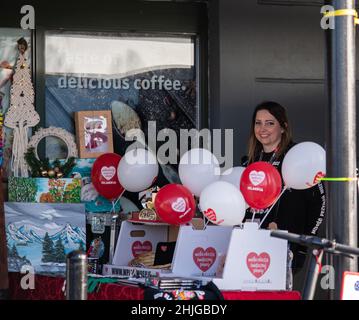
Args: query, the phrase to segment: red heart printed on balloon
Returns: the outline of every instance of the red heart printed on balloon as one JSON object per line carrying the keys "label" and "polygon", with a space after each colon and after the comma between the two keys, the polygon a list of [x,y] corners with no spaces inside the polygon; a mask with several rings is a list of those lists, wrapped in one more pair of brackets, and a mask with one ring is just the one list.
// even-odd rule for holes
{"label": "red heart printed on balloon", "polygon": [[257,172],[257,171],[254,170],[249,173],[249,179],[254,186],[256,186],[262,183],[264,180],[266,176],[264,172],[262,171]]}
{"label": "red heart printed on balloon", "polygon": [[116,172],[116,168],[112,166],[110,167],[108,167],[105,166],[101,168],[101,173],[104,178],[108,181],[112,179]]}
{"label": "red heart printed on balloon", "polygon": [[203,272],[205,272],[209,269],[211,268],[215,261],[217,256],[215,248],[211,247],[210,247],[205,250],[201,247],[198,247],[194,249],[193,254],[193,259],[198,268]]}
{"label": "red heart printed on balloon", "polygon": [[264,252],[258,255],[257,253],[253,252],[252,252],[247,255],[247,266],[250,271],[256,278],[260,278],[261,277],[265,274],[268,269],[270,265],[270,256],[268,253]]}
{"label": "red heart printed on balloon", "polygon": [[144,241],[143,243],[140,241],[135,241],[132,245],[132,253],[134,257],[136,257],[141,254],[149,252],[153,251],[152,250],[152,243],[149,241]]}
{"label": "red heart printed on balloon", "polygon": [[217,216],[214,210],[210,208],[209,208],[202,213],[212,222],[218,225],[220,225],[224,220],[222,219],[218,221],[217,218]]}
{"label": "red heart printed on balloon", "polygon": [[177,198],[177,200],[171,204],[172,209],[177,212],[181,213],[185,211],[186,209],[186,203],[184,199],[182,198]]}
{"label": "red heart printed on balloon", "polygon": [[216,221],[217,219],[216,214],[213,209],[209,208],[203,212],[206,217],[210,220],[212,221]]}
{"label": "red heart printed on balloon", "polygon": [[314,185],[320,182],[321,178],[325,177],[325,173],[324,173],[320,171],[315,175],[315,176],[313,180],[313,183]]}

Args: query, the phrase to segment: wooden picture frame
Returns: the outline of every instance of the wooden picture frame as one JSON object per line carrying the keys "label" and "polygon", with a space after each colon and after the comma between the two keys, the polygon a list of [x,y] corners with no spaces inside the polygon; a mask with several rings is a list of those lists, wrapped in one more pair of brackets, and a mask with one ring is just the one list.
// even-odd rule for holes
{"label": "wooden picture frame", "polygon": [[87,111],[79,111],[74,113],[76,132],[76,138],[79,156],[81,158],[96,158],[105,153],[113,153],[112,119],[110,110],[91,110]]}

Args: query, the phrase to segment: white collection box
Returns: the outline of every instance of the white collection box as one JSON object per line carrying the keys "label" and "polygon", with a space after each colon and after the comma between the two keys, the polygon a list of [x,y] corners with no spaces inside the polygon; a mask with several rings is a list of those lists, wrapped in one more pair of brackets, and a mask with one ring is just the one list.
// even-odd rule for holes
{"label": "white collection box", "polygon": [[171,270],[164,270],[145,268],[139,268],[128,266],[129,262],[138,255],[147,252],[154,252],[158,243],[168,241],[168,232],[169,226],[165,224],[135,224],[124,220],[121,225],[113,260],[111,265],[108,264],[103,266],[103,275],[130,276],[146,277],[153,276],[162,276],[163,273],[169,273]]}
{"label": "white collection box", "polygon": [[193,226],[181,226],[178,237],[174,255],[172,272],[177,276],[190,277],[214,277],[216,274],[220,260],[226,254],[233,227],[213,226],[208,226],[203,230],[196,230],[191,227]]}
{"label": "white collection box", "polygon": [[184,225],[180,226],[173,258],[171,270],[148,268],[140,268],[128,266],[129,262],[137,255],[144,252],[155,251],[158,243],[168,241],[169,225],[147,224],[135,224],[126,221],[122,223],[119,235],[112,265],[104,265],[103,270],[103,275],[132,276],[144,277],[155,276],[209,277],[214,277],[221,257],[226,254],[233,227],[208,226],[203,230],[199,230],[190,225]]}
{"label": "white collection box", "polygon": [[287,241],[271,237],[270,230],[258,229],[258,223],[245,223],[243,229],[237,228],[233,229],[226,257],[222,276],[213,278],[213,282],[222,290],[264,291],[271,290],[269,291],[286,290],[287,260]]}

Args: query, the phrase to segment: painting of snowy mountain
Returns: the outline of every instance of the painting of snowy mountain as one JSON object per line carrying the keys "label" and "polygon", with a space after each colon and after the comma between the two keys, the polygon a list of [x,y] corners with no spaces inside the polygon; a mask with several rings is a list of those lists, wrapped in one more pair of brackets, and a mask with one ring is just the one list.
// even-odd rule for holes
{"label": "painting of snowy mountain", "polygon": [[66,267],[66,255],[73,250],[81,249],[85,251],[86,237],[85,231],[86,229],[85,208],[84,204],[42,203],[33,203],[5,202],[5,217],[8,253],[8,265],[9,271],[20,272],[22,265],[31,265],[37,274],[56,275],[54,276],[65,275]]}

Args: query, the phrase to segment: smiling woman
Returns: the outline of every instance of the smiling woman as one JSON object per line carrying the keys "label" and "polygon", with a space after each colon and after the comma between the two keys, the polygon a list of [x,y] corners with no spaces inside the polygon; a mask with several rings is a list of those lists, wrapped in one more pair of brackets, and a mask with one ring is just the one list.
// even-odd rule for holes
{"label": "smiling woman", "polygon": [[[269,213],[269,207],[260,211],[249,208],[246,213],[245,220],[253,221],[261,223],[262,228],[286,230],[293,233],[311,235],[316,235],[325,215],[325,192],[324,187],[321,183],[313,187],[305,190],[286,189]],[[256,107],[253,113],[249,143],[248,160],[244,165],[259,161],[269,162],[272,165],[281,173],[282,162],[286,154],[295,144],[292,140],[291,129],[288,118],[286,109],[278,103],[269,101],[260,104]],[[305,258],[305,248],[293,245],[290,247],[294,254],[293,267],[295,273],[303,266]]]}

